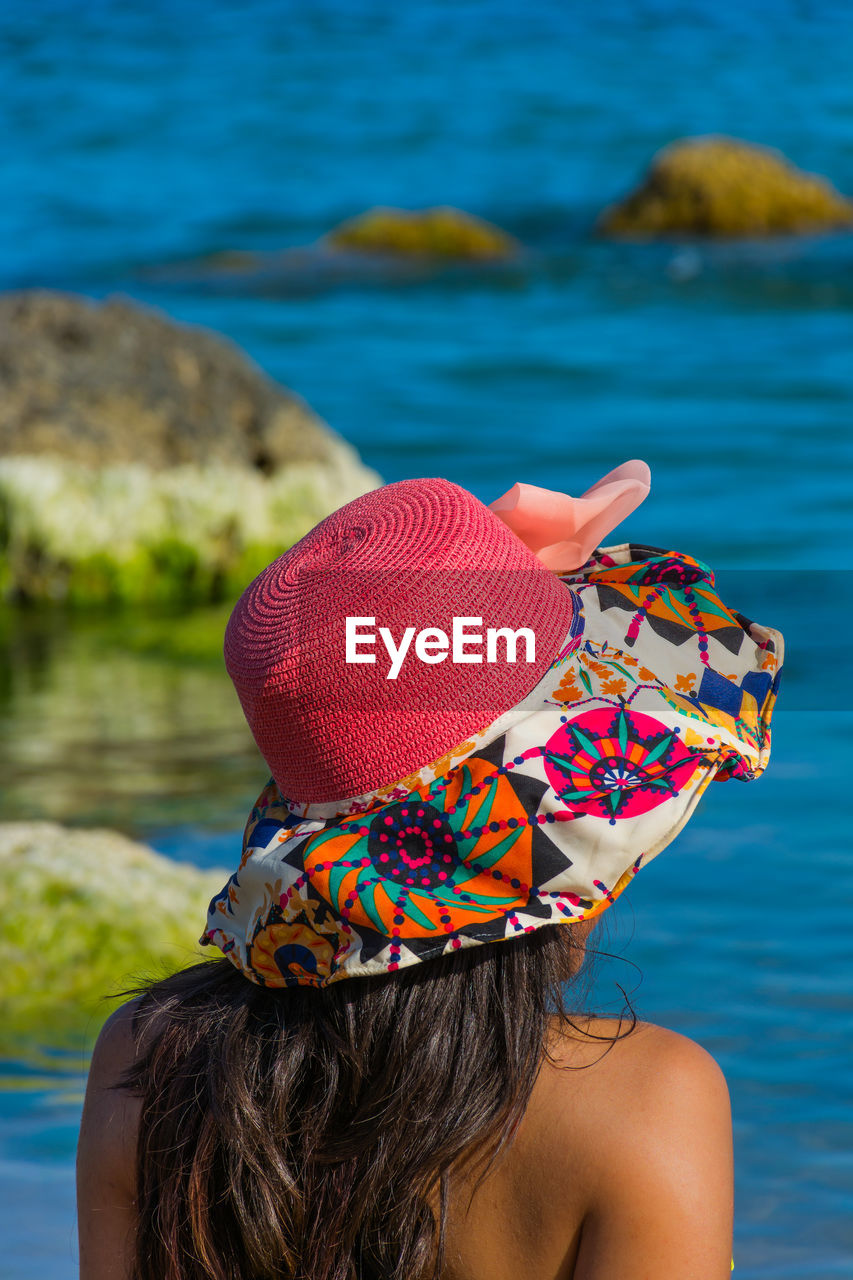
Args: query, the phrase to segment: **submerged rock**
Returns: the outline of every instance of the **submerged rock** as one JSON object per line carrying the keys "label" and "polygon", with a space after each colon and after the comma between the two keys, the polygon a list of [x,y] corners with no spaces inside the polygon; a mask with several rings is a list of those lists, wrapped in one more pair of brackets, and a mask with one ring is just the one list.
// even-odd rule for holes
{"label": "submerged rock", "polygon": [[228,250],[192,260],[148,266],[143,275],[163,285],[230,293],[285,297],[302,296],[350,285],[376,286],[414,284],[450,270],[484,272],[523,259],[523,245],[500,228],[480,218],[449,206],[414,210],[378,206],[344,222],[311,244],[264,252]]}
{"label": "submerged rock", "polygon": [[205,871],[172,861],[116,832],[101,830],[72,830],[51,822],[0,824],[0,971],[2,975],[3,1017],[0,1021],[0,1045],[4,1048],[29,1040],[51,1045],[94,1035],[123,988],[210,957],[196,942],[204,927],[207,905],[228,877],[227,871]]}
{"label": "submerged rock", "polygon": [[235,345],[213,333],[177,324],[163,315],[120,298],[97,304],[67,295],[39,291],[0,296],[0,591],[8,597],[93,603],[115,599],[134,602],[213,599],[238,588],[329,512],[381,482],[379,477],[298,398],[268,379]]}
{"label": "submerged rock", "polygon": [[646,179],[630,196],[603,212],[598,228],[607,235],[651,237],[686,232],[710,236],[757,236],[811,232],[853,226],[853,202],[844,198],[826,179],[798,170],[778,151],[721,135],[678,140],[656,154]]}
{"label": "submerged rock", "polygon": [[520,246],[516,240],[497,226],[475,216],[451,207],[439,206],[415,211],[390,207],[376,207],[335,227],[324,240],[330,247],[368,253],[470,260],[503,260],[517,256]]}

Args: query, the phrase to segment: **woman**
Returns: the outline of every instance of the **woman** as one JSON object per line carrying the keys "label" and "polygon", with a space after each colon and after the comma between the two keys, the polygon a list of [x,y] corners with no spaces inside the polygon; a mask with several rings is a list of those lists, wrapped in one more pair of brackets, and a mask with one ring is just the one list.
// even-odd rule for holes
{"label": "woman", "polygon": [[708,569],[688,556],[630,545],[593,549],[648,492],[648,468],[628,462],[578,500],[519,485],[489,510],[459,487],[434,479],[389,485],[335,512],[255,580],[238,603],[226,631],[226,664],[272,778],[249,817],[240,866],[211,904],[204,939],[226,956],[156,984],[110,1019],[95,1049],[81,1134],[79,1172],[82,1279],[510,1280],[722,1279],[730,1270],[732,1199],[731,1124],[725,1082],[713,1059],[688,1039],[646,1024],[628,1027],[578,1014],[585,947],[596,920],[642,866],[676,836],[712,778],[755,778],[767,764],[782,638],[722,605]]}

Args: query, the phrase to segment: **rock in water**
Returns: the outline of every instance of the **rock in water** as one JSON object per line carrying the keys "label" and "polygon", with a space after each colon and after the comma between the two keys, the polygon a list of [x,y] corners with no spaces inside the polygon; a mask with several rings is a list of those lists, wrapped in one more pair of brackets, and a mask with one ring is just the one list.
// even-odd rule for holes
{"label": "rock in water", "polygon": [[115,832],[104,830],[72,830],[50,822],[0,824],[0,966],[4,1015],[0,1023],[0,1049],[31,1042],[50,1045],[94,1035],[122,989],[139,980],[159,976],[211,956],[211,950],[198,947],[209,902],[227,880],[229,873],[176,863]]}
{"label": "rock in water", "polygon": [[475,216],[451,207],[440,206],[415,211],[390,207],[377,207],[341,224],[329,233],[325,241],[330,247],[368,253],[466,260],[503,260],[515,257],[520,249],[518,242],[497,226]]}
{"label": "rock in water", "polygon": [[6,596],[94,603],[105,600],[210,599],[237,589],[330,511],[380,483],[378,476],[298,398],[269,380],[234,344],[211,332],[177,324],[164,315],[121,298],[96,303],[46,290],[0,296],[0,588]]}
{"label": "rock in water", "polygon": [[650,237],[681,233],[726,237],[805,233],[853,226],[853,203],[839,194],[826,179],[800,171],[775,150],[721,135],[678,140],[657,153],[644,183],[624,200],[603,212],[598,228],[608,235]]}
{"label": "rock in water", "polygon": [[0,295],[0,455],[51,455],[92,466],[141,462],[155,470],[188,463],[248,467],[270,474],[295,462],[333,461],[341,444],[300,399],[273,383],[230,341],[212,332],[175,323],[165,315],[118,297],[100,304],[47,290]]}

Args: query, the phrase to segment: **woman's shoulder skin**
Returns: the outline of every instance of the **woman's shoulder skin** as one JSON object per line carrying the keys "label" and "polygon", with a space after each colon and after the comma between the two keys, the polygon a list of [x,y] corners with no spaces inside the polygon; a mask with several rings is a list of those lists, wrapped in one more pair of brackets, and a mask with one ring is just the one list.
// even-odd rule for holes
{"label": "woman's shoulder skin", "polygon": [[138,1003],[135,999],[114,1012],[103,1026],[93,1052],[83,1111],[77,1157],[77,1193],[81,1280],[126,1280],[130,1274],[135,1220],[136,1141],[141,1101],[127,1090],[116,1087],[127,1069],[131,1067],[139,1050],[133,1023]]}
{"label": "woman's shoulder skin", "polygon": [[[641,1280],[656,1275],[677,1280],[726,1280],[730,1276],[733,1208],[733,1168],[731,1108],[724,1075],[711,1055],[689,1038],[652,1024],[640,1023],[629,1035],[614,1041],[611,1049],[590,1043],[564,1042],[555,1067],[542,1074],[543,1108],[563,1102],[558,1140],[565,1143],[564,1177],[573,1177],[569,1162],[585,1162],[587,1195],[574,1280]],[[591,1031],[611,1036],[619,1034],[619,1024],[609,1020]],[[590,1064],[589,1070],[565,1070],[581,1063]]]}
{"label": "woman's shoulder skin", "polygon": [[541,1072],[519,1132],[507,1156],[473,1196],[468,1214],[453,1219],[447,1280],[508,1280],[521,1274],[537,1280],[729,1280],[731,1263],[733,1176],[730,1105],[725,1080],[715,1060],[691,1039],[648,1023],[638,1023],[630,1033],[615,1020],[586,1019],[576,1034],[555,1036],[551,1059]]}

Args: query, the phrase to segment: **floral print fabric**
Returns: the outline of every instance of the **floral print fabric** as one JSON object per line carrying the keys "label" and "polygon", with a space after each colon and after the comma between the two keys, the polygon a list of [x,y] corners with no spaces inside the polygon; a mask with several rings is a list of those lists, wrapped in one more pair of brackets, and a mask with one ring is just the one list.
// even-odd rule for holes
{"label": "floral print fabric", "polygon": [[413,774],[367,795],[321,806],[289,802],[270,781],[247,823],[241,865],[211,903],[203,942],[217,945],[249,979],[267,986],[324,985],[344,978],[387,972],[463,947],[509,938],[552,922],[569,923],[596,915],[611,904],[637,871],[676,836],[712,778],[753,780],[770,758],[770,725],[783,653],[782,636],[726,607],[715,592],[712,570],[685,554],[626,544],[598,550],[582,569],[561,577],[575,604],[571,630],[544,678],[522,702],[473,737]]}

